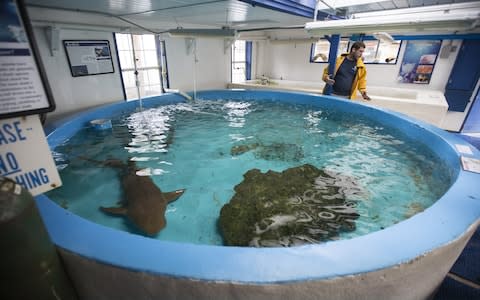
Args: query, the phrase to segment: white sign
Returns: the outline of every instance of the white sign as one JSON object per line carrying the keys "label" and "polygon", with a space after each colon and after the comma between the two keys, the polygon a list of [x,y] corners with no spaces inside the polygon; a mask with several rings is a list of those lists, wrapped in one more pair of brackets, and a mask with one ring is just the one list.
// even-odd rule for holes
{"label": "white sign", "polygon": [[8,177],[13,180],[18,184],[29,190],[30,193],[35,196],[60,186],[62,184],[48,145],[44,132],[37,114],[25,117],[22,117],[0,120],[0,176]]}
{"label": "white sign", "polygon": [[473,153],[469,146],[465,145],[455,144],[455,146],[458,152],[459,152],[463,154],[468,154],[472,155]]}
{"label": "white sign", "polygon": [[461,156],[461,160],[463,169],[467,171],[478,173],[480,173],[480,160],[478,159],[467,157]]}

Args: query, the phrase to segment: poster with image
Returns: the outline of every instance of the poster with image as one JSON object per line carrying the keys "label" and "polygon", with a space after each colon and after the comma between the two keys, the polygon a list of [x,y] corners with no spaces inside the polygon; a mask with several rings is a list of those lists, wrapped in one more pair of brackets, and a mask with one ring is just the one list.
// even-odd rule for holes
{"label": "poster with image", "polygon": [[399,73],[398,81],[404,83],[427,84],[430,82],[434,67],[441,45],[441,40],[434,40],[430,41],[408,41]]}
{"label": "poster with image", "polygon": [[0,117],[3,118],[33,114],[38,114],[51,111],[55,108],[49,87],[41,64],[39,59],[39,55],[35,45],[33,35],[24,6],[22,1],[5,0],[0,3]]}

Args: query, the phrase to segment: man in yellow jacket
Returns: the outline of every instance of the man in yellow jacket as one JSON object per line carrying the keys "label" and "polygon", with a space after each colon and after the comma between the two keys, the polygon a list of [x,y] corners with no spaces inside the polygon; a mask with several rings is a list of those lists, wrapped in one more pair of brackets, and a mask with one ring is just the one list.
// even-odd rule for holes
{"label": "man in yellow jacket", "polygon": [[[362,56],[365,49],[365,43],[358,41],[352,45],[349,54],[343,54],[336,59],[335,71],[333,75],[328,74],[328,65],[324,70],[322,79],[329,85],[333,85],[333,90],[332,95],[336,95],[342,97],[350,99],[355,99],[356,97],[357,89],[361,94],[364,100],[370,100],[370,98],[367,94],[366,89],[366,68],[364,62],[363,64]],[[325,91],[327,86],[325,86],[324,93]]]}

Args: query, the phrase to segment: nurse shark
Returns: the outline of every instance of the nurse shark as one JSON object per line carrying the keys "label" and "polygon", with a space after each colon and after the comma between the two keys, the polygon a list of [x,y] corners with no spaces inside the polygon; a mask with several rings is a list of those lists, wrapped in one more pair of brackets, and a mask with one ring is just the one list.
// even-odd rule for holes
{"label": "nurse shark", "polygon": [[166,226],[165,214],[168,203],[175,201],[186,191],[182,189],[164,193],[160,189],[152,180],[149,176],[139,176],[135,173],[139,170],[134,161],[130,161],[126,164],[119,160],[110,159],[102,162],[84,158],[87,160],[101,165],[121,169],[120,177],[124,195],[124,200],[121,206],[115,207],[100,207],[101,211],[112,215],[125,217],[131,221],[135,226],[148,235],[155,235]]}

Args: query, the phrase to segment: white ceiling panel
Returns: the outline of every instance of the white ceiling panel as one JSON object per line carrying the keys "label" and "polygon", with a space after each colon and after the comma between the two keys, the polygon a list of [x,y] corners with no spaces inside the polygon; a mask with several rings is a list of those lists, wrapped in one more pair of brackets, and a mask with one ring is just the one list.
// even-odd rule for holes
{"label": "white ceiling panel", "polygon": [[208,2],[225,2],[228,0],[218,1],[194,0],[187,0],[183,1],[179,0],[110,0],[26,0],[27,5],[41,6],[47,8],[60,8],[70,10],[76,10],[97,12],[101,12],[119,16],[146,12],[154,10],[166,10],[174,8],[188,7]]}
{"label": "white ceiling panel", "polygon": [[[161,32],[179,27],[188,28],[220,28],[225,26],[240,30],[248,30],[275,27],[300,27],[313,20],[313,13],[311,18],[307,18],[248,4],[242,1],[230,0],[77,0],[25,0],[31,16],[34,21],[51,22],[70,24],[87,24],[93,26],[115,26],[133,30],[140,30],[154,32]],[[340,17],[347,17],[354,13],[414,7],[420,6],[466,2],[475,2],[466,0],[393,0],[389,1],[349,0],[324,1],[338,6],[333,12],[331,8],[324,9],[326,13],[335,14]]]}
{"label": "white ceiling panel", "polygon": [[[161,32],[178,27],[191,28],[212,28],[231,27],[237,29],[246,29],[279,26],[302,26],[311,19],[264,8],[257,6],[252,6],[244,2],[231,0],[219,1],[191,0],[179,1],[161,1],[155,0],[147,1],[143,0],[129,1],[118,0],[106,1],[101,0],[67,1],[39,0],[26,0],[27,5],[32,14],[34,21],[53,21],[58,22],[97,25],[101,26],[107,22],[109,26],[131,27],[135,24],[152,32]],[[64,10],[66,14],[59,14],[57,10],[52,14],[47,11],[55,8]],[[89,13],[93,15],[86,17]]]}
{"label": "white ceiling panel", "polygon": [[221,3],[212,3],[194,7],[188,10],[182,9],[172,9],[168,11],[158,11],[134,15],[123,16],[129,20],[158,30],[161,28],[155,26],[154,20],[161,20],[172,24],[167,28],[163,28],[164,29],[179,27],[189,27],[197,25],[198,27],[209,28],[229,27],[239,29],[278,26],[302,26],[307,22],[313,20],[307,18],[295,16],[259,7],[253,7],[245,3],[237,1],[229,1]]}

